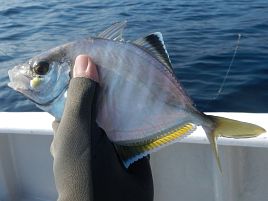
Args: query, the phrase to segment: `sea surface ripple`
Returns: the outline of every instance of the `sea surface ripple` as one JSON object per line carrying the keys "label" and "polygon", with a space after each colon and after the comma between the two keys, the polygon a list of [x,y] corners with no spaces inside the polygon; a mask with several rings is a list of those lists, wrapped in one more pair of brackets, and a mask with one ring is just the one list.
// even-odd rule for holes
{"label": "sea surface ripple", "polygon": [[[119,1],[99,1],[95,0],[89,1],[69,1],[65,0],[33,1],[21,1],[1,1],[0,16],[0,111],[40,111],[29,100],[7,87],[8,79],[7,71],[15,65],[24,62],[36,54],[60,44],[94,35],[111,25],[115,21],[128,20],[128,26],[125,32],[125,38],[130,40],[161,30],[177,76],[180,81],[199,109],[203,111],[268,112],[268,0],[250,0],[200,0],[192,1],[184,0],[156,1],[150,0],[142,2],[136,0],[130,1],[125,0]],[[232,58],[237,42],[238,34],[242,35],[237,54],[221,94],[216,98],[218,92]]]}

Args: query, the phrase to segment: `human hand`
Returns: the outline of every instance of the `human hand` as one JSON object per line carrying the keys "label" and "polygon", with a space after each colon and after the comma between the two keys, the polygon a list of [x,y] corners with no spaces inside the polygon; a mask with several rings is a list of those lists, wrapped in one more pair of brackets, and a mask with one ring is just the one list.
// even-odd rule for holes
{"label": "human hand", "polygon": [[126,170],[119,159],[113,144],[109,141],[104,131],[98,127],[95,121],[96,115],[95,93],[99,79],[96,66],[88,56],[80,55],[76,60],[73,72],[73,78],[70,82],[65,108],[61,122],[53,122],[54,138],[51,147],[51,151],[54,158],[54,162],[53,166],[56,186],[59,194],[58,201],[80,200],[115,200],[119,201],[121,200],[134,201],[153,200],[153,184],[149,160],[146,158],[140,160],[132,165]]}
{"label": "human hand", "polygon": [[89,135],[91,130],[91,121],[92,105],[96,87],[96,82],[92,79],[98,81],[98,79],[96,67],[88,57],[84,55],[79,55],[76,60],[73,71],[73,78],[70,82],[68,91],[68,95],[65,106],[61,122],[54,121],[52,126],[54,131],[54,138],[51,147],[51,152],[54,158],[53,168],[56,186],[59,195],[58,200],[62,201],[73,200],[92,200],[92,185],[90,161],[91,149],[91,136]]}

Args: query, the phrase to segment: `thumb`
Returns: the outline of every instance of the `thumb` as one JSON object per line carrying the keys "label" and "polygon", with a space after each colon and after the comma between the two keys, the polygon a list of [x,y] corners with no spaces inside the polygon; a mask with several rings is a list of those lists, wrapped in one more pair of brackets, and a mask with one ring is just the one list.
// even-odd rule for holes
{"label": "thumb", "polygon": [[[79,78],[76,80],[77,79],[72,79],[69,86],[67,101],[65,102],[69,102],[65,108],[65,113],[68,113],[63,116],[67,116],[72,113],[69,111],[73,110],[77,110],[76,111],[80,108],[82,103],[85,102],[84,99],[88,99],[89,96],[93,96],[95,89],[96,82],[99,82],[99,78],[96,66],[90,57],[86,55],[80,55],[78,56],[77,56],[73,70],[73,78]],[[60,122],[56,120],[52,123],[52,127],[55,134],[56,133],[58,129]],[[88,102],[87,105],[88,109],[90,106],[90,102]],[[69,108],[70,105],[73,108]],[[88,92],[89,93],[84,93],[84,92]]]}
{"label": "thumb", "polygon": [[91,58],[89,56],[85,55],[80,55],[76,58],[73,72],[73,76],[74,78],[79,77],[83,77],[88,78],[95,81],[95,82],[99,82],[99,78],[96,66],[93,62]]}
{"label": "thumb", "polygon": [[76,115],[87,114],[87,115],[91,113],[91,104],[92,104],[96,86],[96,82],[98,82],[99,78],[96,66],[88,55],[78,55],[75,61],[73,72],[73,79],[71,79],[69,86],[67,98],[64,111],[63,116],[72,116],[77,119]]}
{"label": "thumb", "polygon": [[[96,66],[89,57],[84,55],[79,55],[76,60],[73,71],[74,77],[70,82],[66,101],[62,118],[60,122],[54,121],[52,126],[55,135],[54,136],[53,145],[51,145],[51,150],[54,152],[58,150],[57,146],[63,141],[73,141],[68,139],[72,136],[70,131],[73,131],[73,133],[82,133],[83,129],[85,130],[89,129],[88,124],[91,122],[92,104],[95,96],[96,82],[92,80],[98,80],[98,76]],[[63,135],[59,135],[59,133],[66,133]],[[62,140],[63,137],[65,140]]]}

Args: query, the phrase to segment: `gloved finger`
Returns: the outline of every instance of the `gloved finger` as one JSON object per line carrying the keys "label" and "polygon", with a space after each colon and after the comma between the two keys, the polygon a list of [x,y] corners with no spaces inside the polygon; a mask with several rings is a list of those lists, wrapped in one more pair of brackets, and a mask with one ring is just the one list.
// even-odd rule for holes
{"label": "gloved finger", "polygon": [[[73,71],[73,78],[79,77],[88,78],[96,82],[99,82],[99,78],[96,66],[93,62],[89,56],[85,55],[80,55],[76,57],[75,65]],[[60,121],[56,120],[52,123],[53,132],[56,133],[59,125]]]}
{"label": "gloved finger", "polygon": [[[84,129],[84,130],[88,130],[88,128],[84,128],[91,120],[91,109],[96,86],[96,82],[91,79],[99,80],[96,66],[88,56],[84,55],[79,55],[76,59],[73,71],[73,79],[71,79],[68,90],[66,103],[64,109],[63,115],[60,123],[58,129],[66,130],[68,129],[76,131]],[[71,132],[68,130],[67,134]]]}
{"label": "gloved finger", "polygon": [[[55,134],[54,139],[51,145],[51,152],[54,157],[55,148],[57,150],[56,146],[61,143],[68,140],[68,135],[70,132],[69,130],[76,128],[76,126],[80,124],[80,128],[89,123],[87,121],[84,125],[83,121],[87,120],[90,121],[91,109],[92,100],[93,100],[96,83],[94,81],[90,80],[91,78],[98,79],[98,76],[95,64],[92,61],[88,56],[84,55],[79,55],[76,59],[73,71],[74,77],[70,82],[69,87],[68,94],[61,124],[59,121],[55,121],[52,123],[52,127]],[[61,131],[60,133],[64,133],[66,131],[67,134],[57,134],[59,126]],[[59,125],[64,124],[61,126]],[[63,138],[63,140],[60,139]]]}
{"label": "gloved finger", "polygon": [[55,119],[52,123],[52,128],[54,133],[56,133],[59,125],[60,123],[60,121],[56,120]]}

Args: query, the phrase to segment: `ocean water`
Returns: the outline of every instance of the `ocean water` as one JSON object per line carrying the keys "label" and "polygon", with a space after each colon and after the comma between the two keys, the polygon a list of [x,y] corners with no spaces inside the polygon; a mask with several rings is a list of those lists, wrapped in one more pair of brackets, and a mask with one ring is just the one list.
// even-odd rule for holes
{"label": "ocean water", "polygon": [[[152,32],[158,31],[162,32],[176,74],[183,86],[198,108],[203,111],[268,112],[268,0],[262,0],[174,0],[165,1],[155,0],[140,1],[134,0],[130,1],[124,0],[96,1],[98,0],[84,1],[52,0],[48,1],[28,1],[24,0],[5,1],[1,0],[0,10],[0,111],[40,111],[29,100],[7,87],[8,79],[7,71],[15,65],[24,62],[36,54],[60,44],[95,35],[116,21],[127,20],[129,25],[125,31],[125,38],[129,40],[137,38]],[[230,64],[237,42],[238,34],[241,34],[240,44],[234,61],[221,93],[217,96],[220,87]]]}

